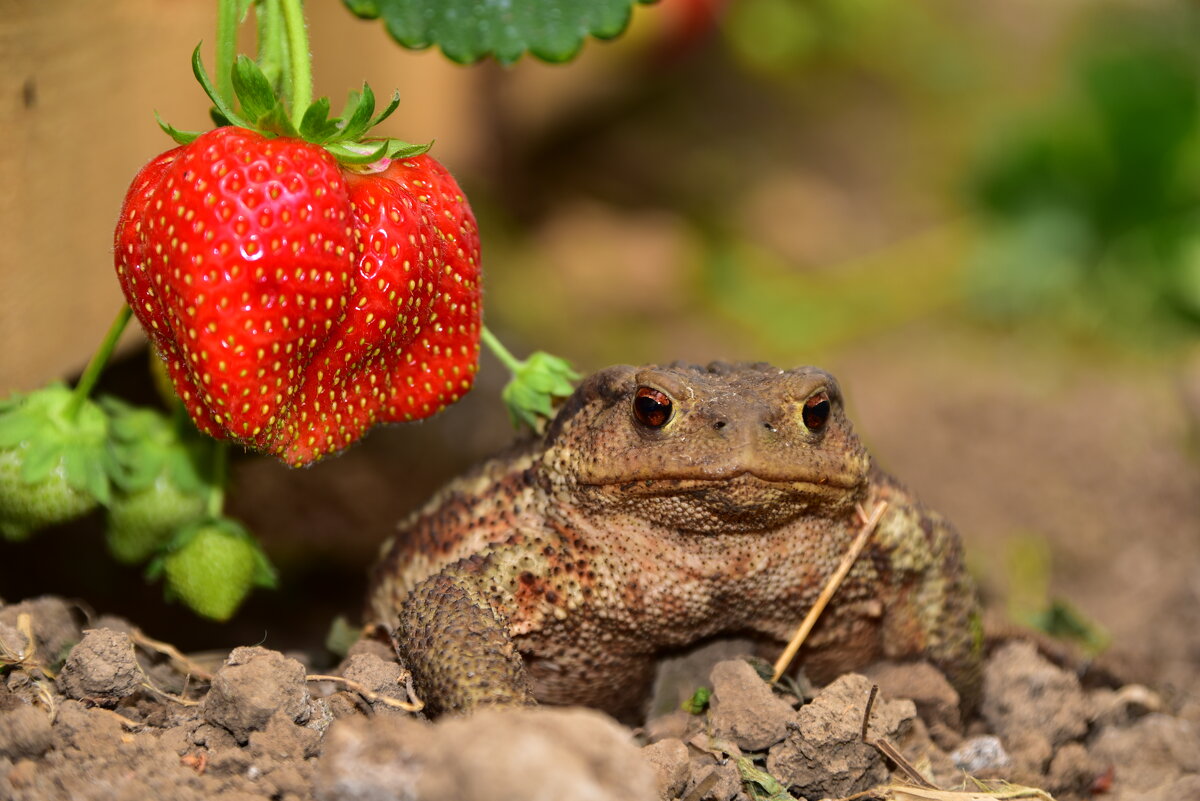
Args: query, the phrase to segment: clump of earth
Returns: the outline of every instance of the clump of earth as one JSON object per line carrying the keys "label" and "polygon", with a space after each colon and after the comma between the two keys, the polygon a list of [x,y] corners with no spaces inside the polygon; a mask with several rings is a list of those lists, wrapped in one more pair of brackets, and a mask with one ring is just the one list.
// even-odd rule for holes
{"label": "clump of earth", "polygon": [[762,664],[736,657],[743,643],[723,642],[665,667],[645,725],[632,730],[593,710],[549,707],[484,711],[468,717],[425,720],[410,679],[385,642],[365,639],[353,646],[333,676],[313,675],[304,657],[255,646],[237,648],[210,664],[149,639],[128,621],[110,616],[88,620],[82,611],[57,597],[42,597],[0,607],[0,798],[20,801],[159,798],[300,801],[385,801],[389,799],[588,799],[720,801],[846,798],[947,798],[937,792],[964,788],[978,795],[989,788],[1006,798],[1200,799],[1200,727],[1154,689],[1051,660],[1048,649],[1019,638],[994,643],[986,660],[981,703],[964,717],[955,690],[928,663],[880,664],[815,688],[799,674],[774,687],[762,678]]}

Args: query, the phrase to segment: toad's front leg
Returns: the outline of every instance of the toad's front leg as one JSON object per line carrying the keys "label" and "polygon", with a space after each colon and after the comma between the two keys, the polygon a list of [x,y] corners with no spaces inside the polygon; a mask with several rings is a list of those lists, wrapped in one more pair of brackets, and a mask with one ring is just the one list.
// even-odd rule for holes
{"label": "toad's front leg", "polygon": [[407,595],[401,606],[396,637],[401,658],[412,673],[419,694],[431,714],[462,712],[489,705],[530,705],[535,703],[523,661],[512,640],[505,614],[491,605],[483,590],[478,564],[471,560],[463,560],[424,580]]}

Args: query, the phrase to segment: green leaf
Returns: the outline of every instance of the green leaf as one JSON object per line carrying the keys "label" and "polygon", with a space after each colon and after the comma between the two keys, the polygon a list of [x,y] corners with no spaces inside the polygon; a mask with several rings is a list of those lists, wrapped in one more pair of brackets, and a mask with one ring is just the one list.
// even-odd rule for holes
{"label": "green leaf", "polygon": [[[588,35],[603,39],[618,36],[628,25],[634,0],[525,0],[515,3],[510,0],[343,0],[349,10],[359,17],[384,20],[388,33],[403,46],[414,49],[438,45],[448,58],[460,63],[471,63],[490,55],[504,65],[514,62],[526,51],[545,61],[562,62],[575,57]],[[644,3],[652,0],[635,0]]]}
{"label": "green leaf", "polygon": [[768,772],[759,768],[747,757],[739,757],[736,762],[738,770],[749,796],[755,801],[795,801],[782,783]]}
{"label": "green leaf", "polygon": [[689,714],[694,715],[702,714],[708,707],[711,698],[712,692],[710,688],[701,686],[697,688],[693,695],[681,704],[681,708]]}

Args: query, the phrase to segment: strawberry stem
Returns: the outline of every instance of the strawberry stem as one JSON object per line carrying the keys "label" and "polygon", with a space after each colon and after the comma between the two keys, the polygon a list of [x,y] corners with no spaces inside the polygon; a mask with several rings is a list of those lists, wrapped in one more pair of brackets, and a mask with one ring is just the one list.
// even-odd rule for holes
{"label": "strawberry stem", "polygon": [[101,344],[90,360],[73,392],[72,397],[65,410],[65,418],[73,421],[97,382],[132,314],[131,308],[124,303]]}
{"label": "strawberry stem", "polygon": [[258,52],[257,62],[277,94],[285,84],[289,73],[289,62],[286,56],[286,41],[283,36],[283,19],[279,0],[262,0],[256,9]]}
{"label": "strawberry stem", "polygon": [[286,40],[286,51],[290,65],[285,82],[285,97],[293,123],[298,130],[304,115],[312,101],[312,87],[311,56],[302,5],[302,0],[281,0]]}
{"label": "strawberry stem", "polygon": [[228,470],[228,443],[223,441],[213,441],[211,445],[211,485],[206,502],[206,512],[209,517],[216,518],[221,516],[223,509]]}
{"label": "strawberry stem", "polygon": [[234,101],[232,78],[232,70],[235,58],[237,33],[239,22],[239,0],[219,0],[215,49],[216,89],[219,97],[228,105],[232,105]]}
{"label": "strawberry stem", "polygon": [[525,362],[517,359],[511,353],[495,336],[486,326],[483,326],[481,332],[481,338],[484,343],[492,352],[514,375],[524,366]]}

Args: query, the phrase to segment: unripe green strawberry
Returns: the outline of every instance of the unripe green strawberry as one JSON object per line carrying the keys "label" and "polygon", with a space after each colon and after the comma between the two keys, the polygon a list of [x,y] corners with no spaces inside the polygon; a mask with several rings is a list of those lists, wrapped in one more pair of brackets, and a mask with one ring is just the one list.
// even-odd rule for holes
{"label": "unripe green strawberry", "polygon": [[162,560],[161,569],[165,574],[167,595],[181,600],[199,615],[218,621],[224,621],[230,618],[255,584],[272,587],[275,580],[273,572],[262,553],[246,531],[231,519],[205,521],[180,534],[169,553]]}
{"label": "unripe green strawberry", "polygon": [[31,393],[6,399],[0,406],[0,534],[11,540],[24,539],[35,529],[67,521],[83,515],[108,498],[110,493],[106,467],[107,418],[97,405],[86,399],[76,399],[70,389],[59,383]]}
{"label": "unripe green strawberry", "polygon": [[206,505],[206,498],[193,492],[184,491],[164,472],[148,487],[128,494],[117,493],[108,507],[106,537],[109,550],[117,560],[130,564],[143,562],[166,544],[181,526],[202,516]]}

